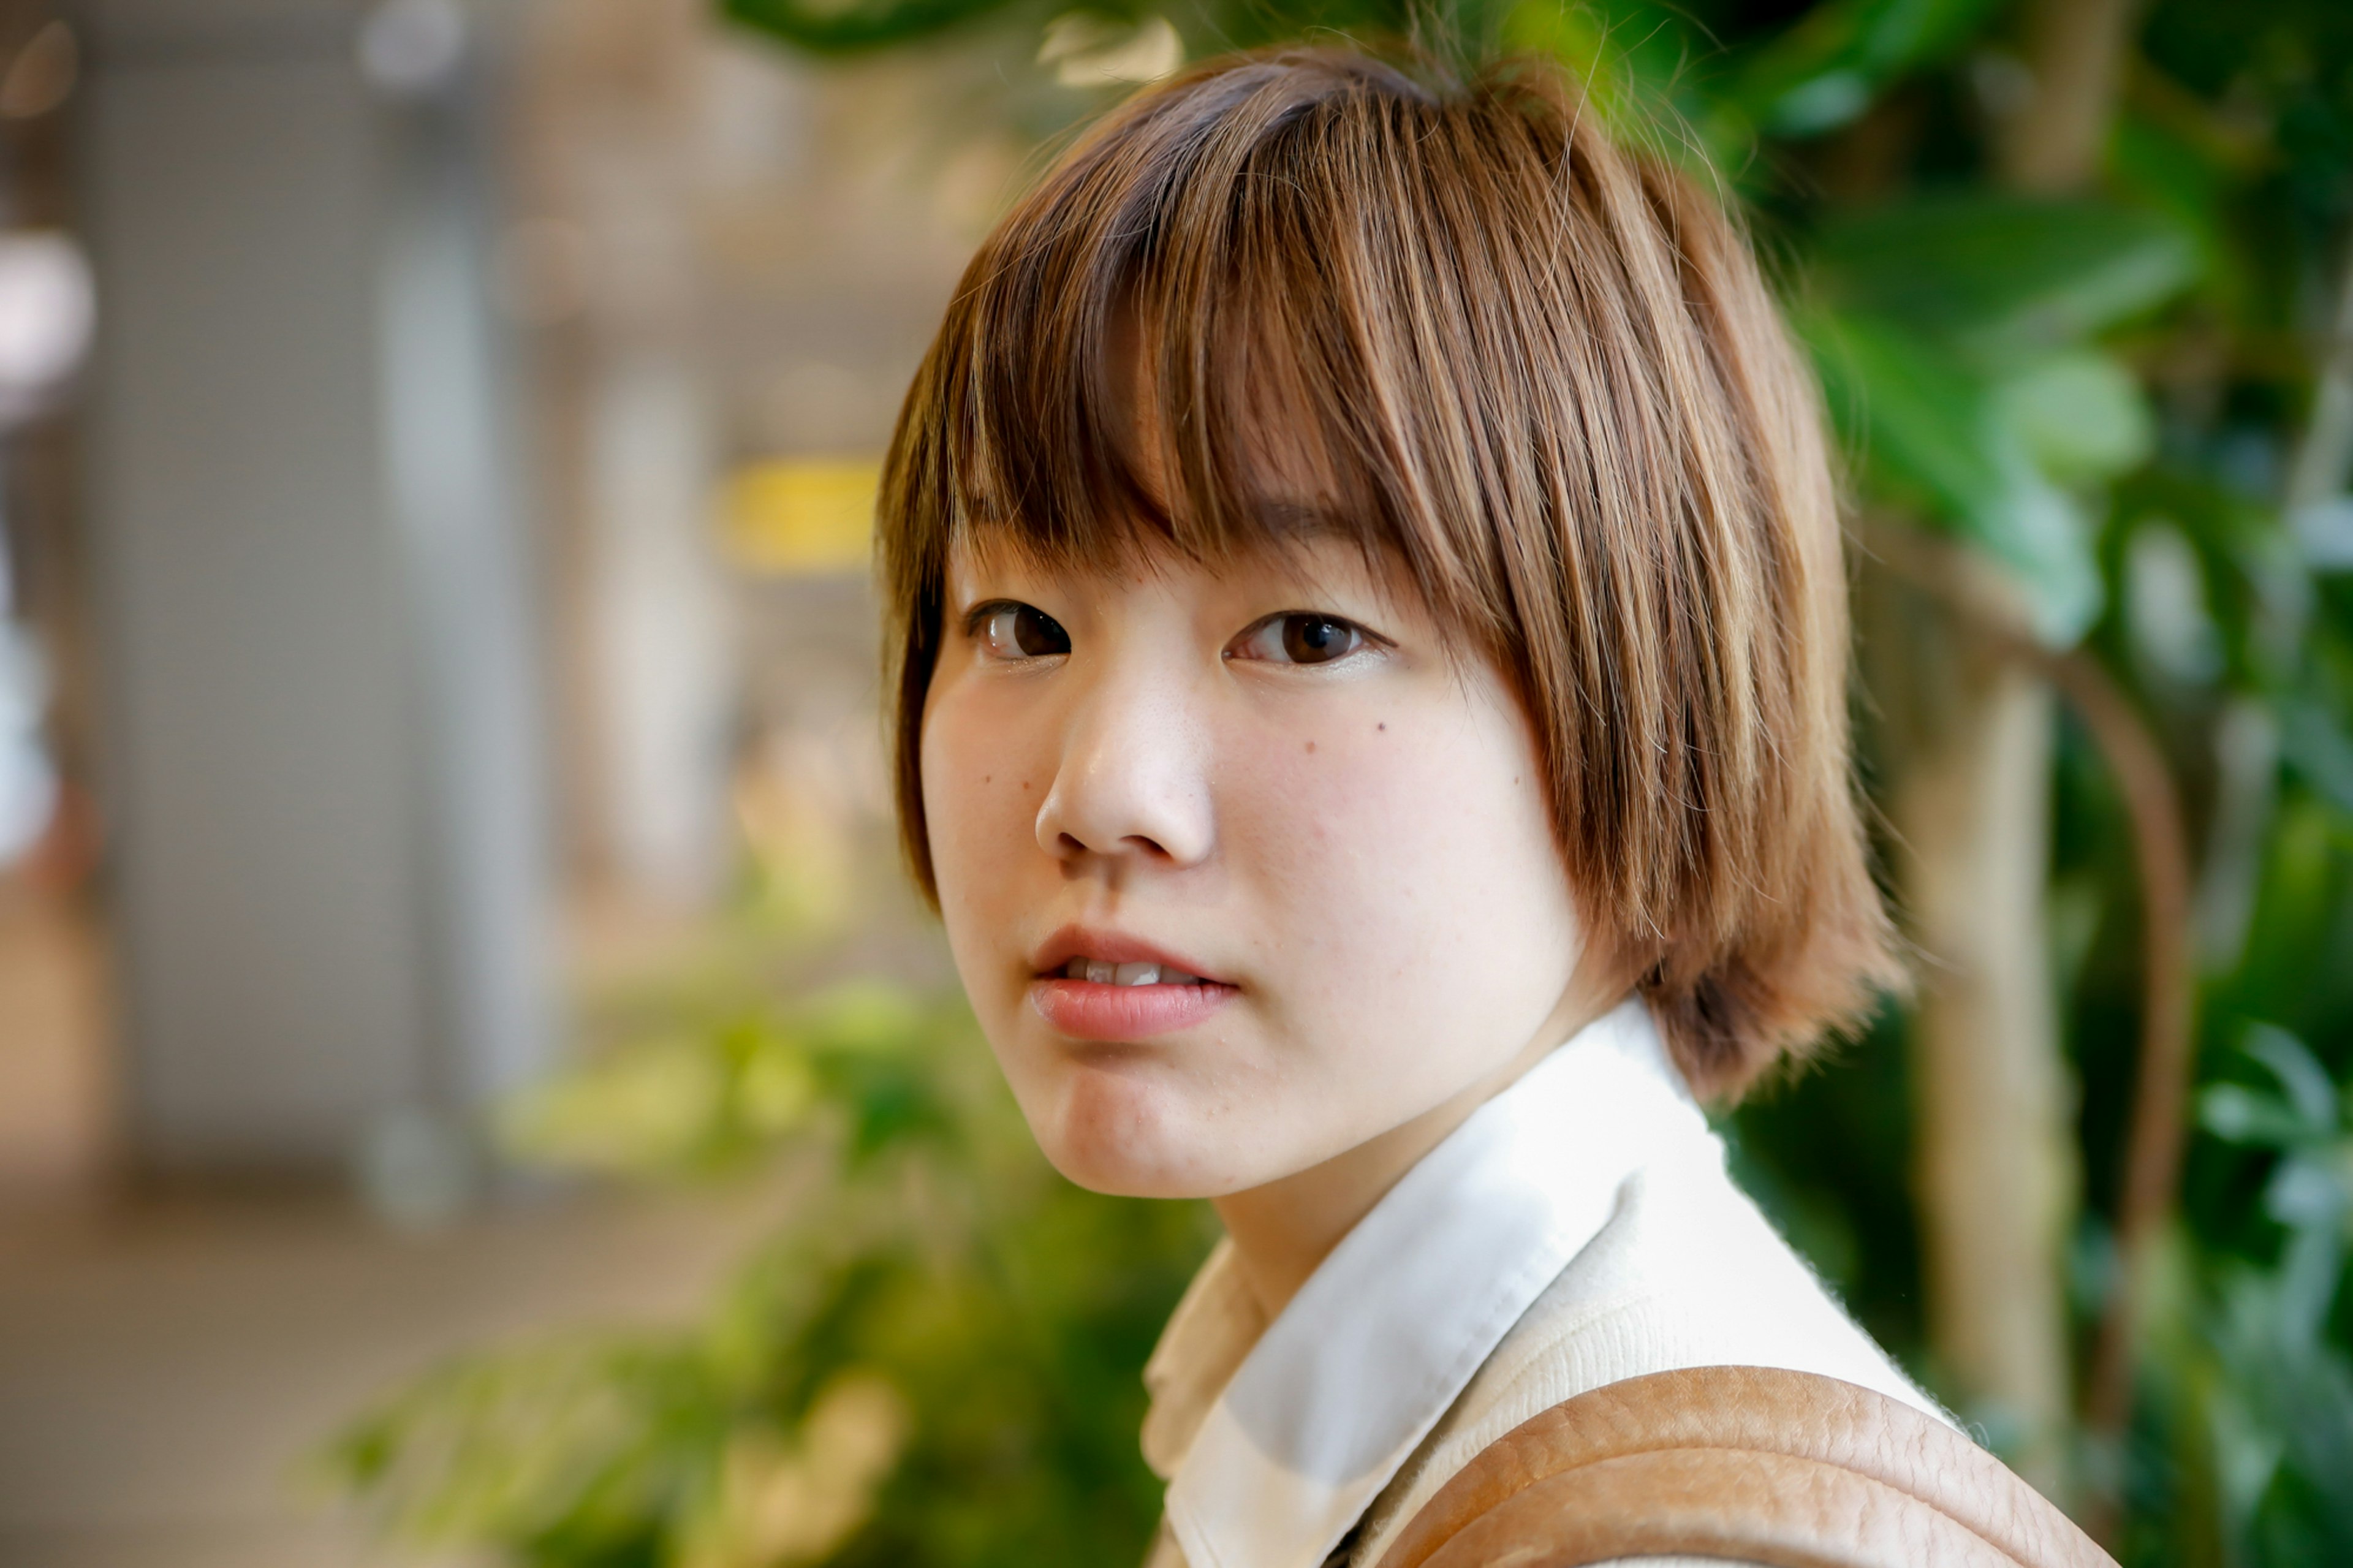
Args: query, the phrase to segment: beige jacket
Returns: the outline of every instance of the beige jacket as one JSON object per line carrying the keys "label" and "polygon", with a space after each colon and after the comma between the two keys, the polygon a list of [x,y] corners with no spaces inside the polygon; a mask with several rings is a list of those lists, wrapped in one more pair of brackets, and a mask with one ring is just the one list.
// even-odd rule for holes
{"label": "beige jacket", "polygon": [[[1264,1321],[1225,1244],[1211,1256],[1175,1313],[1145,1373],[1153,1399],[1142,1436],[1146,1462],[1173,1484],[1148,1568],[1295,1568],[1377,1563],[1398,1529],[1477,1452],[1529,1417],[1581,1392],[1642,1373],[1704,1365],[1746,1364],[1822,1373],[1880,1391],[1943,1417],[1841,1308],[1725,1173],[1722,1147],[1690,1099],[1639,1003],[1629,1003],[1561,1047],[1409,1173],[1322,1267],[1274,1326]],[[1514,1211],[1530,1219],[1518,1230],[1490,1216]],[[1512,1293],[1532,1259],[1542,1276]],[[1481,1312],[1449,1315],[1461,1300],[1482,1302]],[[1366,1431],[1401,1435],[1384,1451]]]}

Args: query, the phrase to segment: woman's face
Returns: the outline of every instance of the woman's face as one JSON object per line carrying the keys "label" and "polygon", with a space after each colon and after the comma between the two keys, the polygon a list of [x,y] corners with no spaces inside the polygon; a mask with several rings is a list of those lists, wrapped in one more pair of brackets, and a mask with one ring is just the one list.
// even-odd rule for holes
{"label": "woman's face", "polygon": [[1045,1153],[1072,1181],[1105,1192],[1169,1197],[1234,1194],[1307,1170],[1473,1092],[1561,1026],[1583,946],[1526,719],[1498,672],[1446,637],[1404,582],[1369,567],[1353,544],[1312,541],[1292,554],[1208,569],[1170,557],[1134,573],[1049,574],[1004,552],[957,551],[951,563],[944,647],[924,710],[921,756],[924,805],[944,922],[960,974],[996,1054]]}

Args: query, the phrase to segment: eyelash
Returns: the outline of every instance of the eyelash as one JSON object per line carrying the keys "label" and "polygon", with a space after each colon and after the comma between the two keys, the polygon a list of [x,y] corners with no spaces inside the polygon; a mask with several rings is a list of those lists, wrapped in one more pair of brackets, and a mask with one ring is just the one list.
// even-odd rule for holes
{"label": "eyelash", "polygon": [[[1293,609],[1277,612],[1254,622],[1229,644],[1222,657],[1310,668],[1339,663],[1368,649],[1388,649],[1395,644],[1355,621],[1326,612]],[[1069,636],[1057,621],[1034,606],[1016,600],[987,600],[972,607],[964,617],[965,637],[988,647],[1006,663],[1060,656],[1069,651]],[[1344,629],[1350,638],[1350,646],[1328,658],[1281,658],[1239,652],[1272,632],[1287,629],[1292,622]],[[1043,624],[1040,629],[1062,647],[1038,652],[998,653],[987,629],[991,622],[1010,612],[1017,617],[1026,615]],[[1019,631],[1017,627],[1011,634],[1018,646]]]}

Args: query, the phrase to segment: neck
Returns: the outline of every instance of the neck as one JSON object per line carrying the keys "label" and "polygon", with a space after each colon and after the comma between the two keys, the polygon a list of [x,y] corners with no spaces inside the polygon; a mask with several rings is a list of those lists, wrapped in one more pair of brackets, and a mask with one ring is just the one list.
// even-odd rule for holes
{"label": "neck", "polygon": [[1537,1062],[1616,1004],[1617,992],[1599,997],[1574,985],[1525,1046],[1506,1062],[1431,1109],[1322,1163],[1261,1186],[1212,1200],[1233,1245],[1236,1263],[1268,1321],[1277,1316],[1329,1253],[1399,1179],[1483,1104],[1514,1082]]}

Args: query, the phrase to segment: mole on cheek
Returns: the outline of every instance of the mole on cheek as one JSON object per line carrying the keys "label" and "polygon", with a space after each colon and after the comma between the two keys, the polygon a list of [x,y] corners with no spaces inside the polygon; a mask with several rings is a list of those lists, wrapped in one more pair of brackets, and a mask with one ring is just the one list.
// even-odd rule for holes
{"label": "mole on cheek", "polygon": [[1315,752],[1316,748],[1315,742],[1312,740],[1305,742],[1305,750],[1308,753],[1312,753]]}
{"label": "mole on cheek", "polygon": [[1386,722],[1381,722],[1377,725],[1377,730],[1385,732],[1386,729]]}

